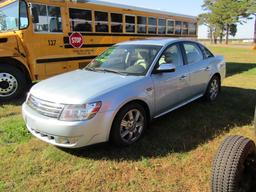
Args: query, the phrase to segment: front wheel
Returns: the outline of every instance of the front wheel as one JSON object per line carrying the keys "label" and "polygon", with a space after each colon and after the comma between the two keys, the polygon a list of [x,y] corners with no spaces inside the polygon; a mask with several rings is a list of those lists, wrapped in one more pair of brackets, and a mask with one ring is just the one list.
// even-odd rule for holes
{"label": "front wheel", "polygon": [[25,93],[27,86],[27,81],[24,74],[18,69],[10,65],[1,64],[0,67],[0,102],[4,102],[19,98],[20,97]]}
{"label": "front wheel", "polygon": [[110,141],[116,145],[119,146],[128,146],[134,143],[140,139],[144,132],[148,124],[148,121],[145,110],[142,106],[136,103],[132,103],[127,105],[120,110],[117,115],[113,123],[110,135]]}
{"label": "front wheel", "polygon": [[254,142],[248,139],[241,136],[230,136],[223,142],[216,156],[213,164],[211,185],[212,183],[212,192],[252,192],[256,191],[256,186],[255,182],[256,178],[256,148]]}

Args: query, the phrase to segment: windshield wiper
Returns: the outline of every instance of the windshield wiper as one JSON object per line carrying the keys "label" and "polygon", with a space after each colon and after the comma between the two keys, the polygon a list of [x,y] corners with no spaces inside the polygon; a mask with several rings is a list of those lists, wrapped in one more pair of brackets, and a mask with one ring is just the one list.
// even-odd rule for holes
{"label": "windshield wiper", "polygon": [[84,70],[93,71],[95,71],[95,68],[90,67],[86,67],[85,69],[84,67]]}
{"label": "windshield wiper", "polygon": [[95,71],[100,71],[104,72],[113,73],[121,75],[127,76],[127,73],[113,70],[109,69],[101,68],[96,68]]}

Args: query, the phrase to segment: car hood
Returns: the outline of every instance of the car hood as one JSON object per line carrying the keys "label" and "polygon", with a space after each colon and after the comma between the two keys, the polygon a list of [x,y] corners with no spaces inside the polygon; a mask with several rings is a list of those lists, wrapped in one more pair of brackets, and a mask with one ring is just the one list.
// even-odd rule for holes
{"label": "car hood", "polygon": [[75,71],[53,77],[38,83],[38,84],[34,85],[30,91],[30,94],[40,99],[47,101],[60,103],[67,104],[83,104],[86,102],[91,100],[120,87],[125,86],[144,77],[138,76],[122,76],[117,74],[100,72],[95,72],[83,70],[77,70]]}

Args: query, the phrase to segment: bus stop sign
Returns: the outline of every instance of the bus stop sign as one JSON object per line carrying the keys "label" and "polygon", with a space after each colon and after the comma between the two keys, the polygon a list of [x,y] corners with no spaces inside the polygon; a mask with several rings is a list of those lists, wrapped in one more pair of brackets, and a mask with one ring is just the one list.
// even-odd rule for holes
{"label": "bus stop sign", "polygon": [[69,37],[69,43],[72,47],[77,48],[81,48],[83,44],[83,35],[82,37],[81,33],[76,32],[72,33]]}

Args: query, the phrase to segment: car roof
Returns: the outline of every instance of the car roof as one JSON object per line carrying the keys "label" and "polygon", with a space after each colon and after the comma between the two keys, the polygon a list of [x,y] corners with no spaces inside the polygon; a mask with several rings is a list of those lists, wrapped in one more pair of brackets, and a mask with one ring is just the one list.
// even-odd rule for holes
{"label": "car roof", "polygon": [[156,38],[158,39],[153,39],[137,40],[133,40],[120,43],[116,44],[119,45],[153,45],[164,46],[168,45],[172,43],[183,41],[187,41],[196,42],[194,41],[193,41],[185,39],[168,38],[161,38],[163,39]]}

